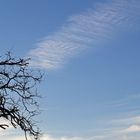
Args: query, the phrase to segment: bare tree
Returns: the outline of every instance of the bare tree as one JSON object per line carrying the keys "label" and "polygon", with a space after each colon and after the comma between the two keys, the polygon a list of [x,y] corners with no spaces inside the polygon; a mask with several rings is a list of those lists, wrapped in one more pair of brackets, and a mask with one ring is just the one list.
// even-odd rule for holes
{"label": "bare tree", "polygon": [[[42,75],[40,72],[36,72],[32,70],[29,66],[29,60],[31,59],[24,59],[12,57],[10,52],[8,52],[4,57],[0,57],[0,116],[1,120],[3,118],[7,120],[7,121],[11,123],[9,124],[15,128],[19,127],[25,134],[25,139],[27,140],[28,138],[28,134],[37,140],[38,139],[40,135],[40,131],[37,127],[34,118],[38,113],[38,105],[36,99],[38,96],[39,98],[36,88],[36,84],[41,81],[42,77]],[[10,126],[6,124],[0,124],[0,129],[5,129]]]}

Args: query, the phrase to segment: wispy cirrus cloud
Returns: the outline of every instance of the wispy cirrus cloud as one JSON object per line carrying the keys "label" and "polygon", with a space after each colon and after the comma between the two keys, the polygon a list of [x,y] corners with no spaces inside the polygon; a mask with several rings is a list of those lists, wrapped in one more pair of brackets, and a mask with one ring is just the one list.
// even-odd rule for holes
{"label": "wispy cirrus cloud", "polygon": [[28,55],[32,58],[32,65],[40,68],[49,69],[54,69],[60,67],[70,58],[74,55],[80,52],[80,51],[89,47],[93,47],[97,44],[112,38],[112,37],[119,28],[120,27],[129,27],[139,18],[140,14],[140,1],[138,0],[118,0],[116,1],[112,1],[102,4],[98,5],[98,6],[93,8],[87,9],[87,11],[69,17],[69,18],[63,26],[57,31],[48,36],[43,39],[38,43],[36,48],[31,50],[30,51]]}

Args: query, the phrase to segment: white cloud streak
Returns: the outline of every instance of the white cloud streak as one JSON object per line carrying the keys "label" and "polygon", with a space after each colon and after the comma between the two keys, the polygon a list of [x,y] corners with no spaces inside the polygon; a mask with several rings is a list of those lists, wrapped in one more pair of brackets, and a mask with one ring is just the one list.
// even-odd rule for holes
{"label": "white cloud streak", "polygon": [[[113,122],[111,122],[111,127],[104,129],[99,129],[99,130],[94,132],[89,136],[56,136],[48,134],[44,134],[41,138],[40,140],[113,140],[139,140],[140,134],[140,116],[136,116],[134,117],[126,118],[122,119],[118,119]],[[9,130],[11,131],[5,131],[4,134],[0,135],[0,139],[7,140],[25,140],[25,137],[20,135],[19,131],[13,131]],[[31,140],[30,137],[29,140]],[[117,121],[117,126],[116,124]]]}
{"label": "white cloud streak", "polygon": [[132,125],[122,131],[124,133],[131,133],[140,132],[140,125]]}
{"label": "white cloud streak", "polygon": [[[41,138],[40,140],[139,140],[140,134],[140,116],[136,116],[132,117],[127,117],[122,119],[118,119],[113,122],[111,120],[111,127],[104,129],[99,129],[99,130],[94,132],[89,136],[56,136],[48,134],[44,134]],[[7,140],[24,140],[25,138],[24,136],[18,135],[18,131],[17,130],[15,134],[14,130],[13,133],[9,133],[9,130],[8,133],[4,133],[4,135],[0,135],[0,139]],[[31,140],[30,137],[29,140]],[[116,123],[117,121],[117,125]]]}
{"label": "white cloud streak", "polygon": [[30,50],[28,56],[32,58],[32,65],[38,67],[38,68],[51,69],[55,69],[60,67],[70,58],[74,55],[89,47],[93,47],[97,44],[105,41],[112,38],[112,37],[119,28],[120,27],[129,27],[139,18],[140,14],[140,1],[138,0],[118,0],[114,1],[111,1],[105,4],[101,4],[94,8],[88,9],[84,12],[76,15],[71,16],[61,28],[57,31],[48,36],[43,39],[38,43],[37,44],[37,48]]}
{"label": "white cloud streak", "polygon": [[[42,140],[139,140],[139,138],[140,134],[139,136],[137,135],[121,134],[115,134],[117,133],[113,134],[115,133],[112,134],[108,136],[105,135],[103,136],[86,137],[66,137],[64,136],[60,137],[56,137],[49,135],[46,134],[46,135],[39,139]],[[25,140],[25,137],[23,136],[14,136],[10,137],[4,137],[1,139],[6,140],[10,140],[8,139],[13,140]],[[30,137],[29,140],[31,140]]]}

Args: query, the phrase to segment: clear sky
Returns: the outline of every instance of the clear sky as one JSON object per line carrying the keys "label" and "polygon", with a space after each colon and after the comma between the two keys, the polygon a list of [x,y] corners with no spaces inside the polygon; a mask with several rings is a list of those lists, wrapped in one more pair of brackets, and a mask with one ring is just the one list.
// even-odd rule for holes
{"label": "clear sky", "polygon": [[[140,0],[29,0],[0,0],[0,50],[1,54],[11,50],[15,56],[32,58],[31,65],[35,68],[40,69],[46,73],[44,80],[39,87],[39,91],[43,98],[39,101],[42,112],[38,118],[40,127],[44,135],[41,140],[128,140],[138,140],[140,136]],[[24,139],[21,133],[10,130],[0,133],[0,139],[7,140],[20,140]]]}

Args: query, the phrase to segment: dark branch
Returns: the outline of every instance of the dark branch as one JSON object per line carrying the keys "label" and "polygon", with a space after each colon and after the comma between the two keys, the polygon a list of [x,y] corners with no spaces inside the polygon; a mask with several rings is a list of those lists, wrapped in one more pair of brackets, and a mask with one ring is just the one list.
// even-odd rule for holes
{"label": "dark branch", "polygon": [[[10,52],[7,52],[5,59],[1,57],[0,64],[0,118],[4,118],[11,123],[11,124],[14,128],[19,127],[23,130],[25,134],[25,138],[27,139],[27,134],[29,134],[35,138],[35,139],[39,139],[40,132],[36,126],[33,117],[38,114],[39,108],[38,110],[38,105],[35,97],[39,97],[37,92],[35,88],[36,84],[40,82],[42,78],[42,74],[40,72],[36,73],[35,71],[29,69],[29,60],[31,59],[16,59],[12,57]],[[5,129],[9,126],[5,124],[0,124],[0,128]]]}

